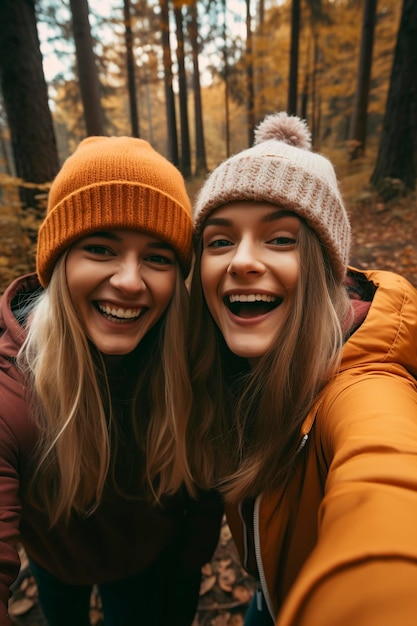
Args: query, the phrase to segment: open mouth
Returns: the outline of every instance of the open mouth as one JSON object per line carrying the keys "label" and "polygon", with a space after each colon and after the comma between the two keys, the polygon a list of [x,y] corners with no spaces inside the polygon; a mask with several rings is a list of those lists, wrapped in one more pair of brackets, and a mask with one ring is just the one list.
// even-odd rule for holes
{"label": "open mouth", "polygon": [[124,309],[124,308],[107,305],[96,302],[95,306],[102,316],[111,321],[122,324],[131,322],[135,321],[144,313],[146,309],[140,308],[130,308]]}
{"label": "open mouth", "polygon": [[278,307],[283,301],[281,298],[267,294],[254,294],[245,295],[231,294],[224,298],[224,302],[228,309],[236,316],[247,319],[266,314]]}

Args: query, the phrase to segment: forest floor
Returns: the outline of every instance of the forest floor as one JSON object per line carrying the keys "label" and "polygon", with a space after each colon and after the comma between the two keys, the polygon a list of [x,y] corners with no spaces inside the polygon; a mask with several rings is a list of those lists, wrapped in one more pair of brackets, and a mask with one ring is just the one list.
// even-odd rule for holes
{"label": "forest floor", "polygon": [[[385,202],[371,190],[368,184],[370,170],[362,162],[344,167],[338,174],[352,225],[352,241],[351,264],[359,268],[375,268],[391,270],[403,275],[417,287],[417,193]],[[245,611],[253,591],[253,582],[241,568],[235,547],[228,528],[224,522],[218,547],[211,563],[204,567],[198,610],[193,626],[242,626]],[[13,193],[5,187],[0,187],[0,295],[13,278],[33,269],[34,247],[38,223],[34,214],[24,214],[18,209]],[[22,552],[23,565],[10,602],[10,607],[15,626],[45,626],[36,598],[36,586],[31,578]],[[91,623],[97,626],[102,624],[98,595],[93,593],[92,602]],[[201,180],[189,184],[190,196],[194,197]]]}

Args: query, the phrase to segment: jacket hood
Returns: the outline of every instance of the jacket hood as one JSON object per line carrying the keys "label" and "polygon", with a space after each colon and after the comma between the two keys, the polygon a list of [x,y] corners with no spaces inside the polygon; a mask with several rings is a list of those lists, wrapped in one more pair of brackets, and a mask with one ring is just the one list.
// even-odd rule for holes
{"label": "jacket hood", "polygon": [[23,342],[26,334],[23,325],[26,316],[25,311],[30,300],[33,300],[33,296],[41,292],[42,288],[35,273],[20,277],[12,282],[1,297],[0,302],[0,359],[4,358],[9,359],[15,357]]}
{"label": "jacket hood", "polygon": [[371,270],[358,273],[366,276],[367,280],[373,283],[376,288],[368,313],[360,327],[354,332],[344,346],[342,357],[341,372],[360,365],[362,371],[378,369],[380,363],[386,369],[387,363],[392,363],[393,367],[401,366],[417,378],[417,290],[402,276],[386,271],[377,271]]}
{"label": "jacket hood", "polygon": [[[387,364],[398,374],[406,375],[406,371],[417,379],[417,290],[402,276],[391,272],[380,270],[359,270],[348,268],[351,278],[361,281],[365,279],[374,287],[372,301],[368,303],[369,309],[362,323],[349,338],[343,348],[340,372],[355,375],[375,372],[379,370],[387,371]],[[318,409],[327,390],[326,386],[307,416],[300,430],[297,453],[304,447],[314,423]]]}

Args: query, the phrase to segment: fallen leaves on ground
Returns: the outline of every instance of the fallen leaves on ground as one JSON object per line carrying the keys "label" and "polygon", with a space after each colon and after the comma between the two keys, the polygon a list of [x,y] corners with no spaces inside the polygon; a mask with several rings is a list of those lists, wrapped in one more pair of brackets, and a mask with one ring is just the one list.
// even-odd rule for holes
{"label": "fallen leaves on ground", "polygon": [[359,200],[350,207],[350,212],[352,228],[352,242],[351,263],[361,268],[384,269],[399,273],[406,277],[417,288],[417,198],[415,193],[409,196],[389,203],[364,201]]}

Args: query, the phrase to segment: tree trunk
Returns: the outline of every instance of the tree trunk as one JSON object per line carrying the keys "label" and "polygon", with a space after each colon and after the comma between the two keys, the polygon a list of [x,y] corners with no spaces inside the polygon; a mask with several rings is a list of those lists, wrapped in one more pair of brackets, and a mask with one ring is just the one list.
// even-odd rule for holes
{"label": "tree trunk", "polygon": [[189,14],[190,18],[189,25],[189,37],[192,50],[193,70],[194,113],[195,121],[196,160],[196,175],[201,175],[207,172],[206,156],[204,134],[200,80],[199,61],[198,25],[196,0],[192,0],[189,6]]}
{"label": "tree trunk", "polygon": [[3,125],[3,121],[1,119],[0,124],[0,142],[2,157],[4,163],[4,167],[7,175],[13,176],[13,172],[11,162],[9,156],[8,148],[7,144],[5,140],[4,133],[5,130]]}
{"label": "tree trunk", "polygon": [[246,65],[247,87],[247,112],[248,134],[248,147],[252,146],[254,138],[255,119],[254,92],[254,82],[253,59],[253,44],[252,29],[250,7],[250,0],[246,0]]}
{"label": "tree trunk", "polygon": [[124,14],[125,34],[126,56],[129,101],[131,128],[132,137],[140,138],[139,119],[136,94],[135,63],[133,49],[133,39],[131,23],[131,9],[130,0],[124,0]]}
{"label": "tree trunk", "polygon": [[[309,62],[307,62],[305,70],[304,80],[301,95],[301,110],[300,114],[301,118],[307,120],[308,118],[308,105],[310,82],[310,71]],[[308,55],[308,59],[310,59],[310,55]]]}
{"label": "tree trunk", "polygon": [[367,112],[372,60],[372,56],[376,15],[377,0],[366,0],[364,8],[358,70],[358,77],[349,132],[349,139],[350,143],[349,154],[351,160],[358,158],[364,154],[366,142]]}
{"label": "tree trunk", "polygon": [[[11,135],[12,148],[16,174],[26,182],[43,184],[52,181],[59,168],[58,154],[51,113],[49,109],[47,88],[44,76],[38,37],[34,4],[34,0],[0,0],[0,64],[1,84],[5,108]],[[38,207],[36,196],[40,188],[22,188],[20,194],[23,206]]]}
{"label": "tree trunk", "polygon": [[267,64],[265,58],[267,42],[267,39],[265,35],[265,0],[259,0],[258,7],[257,47],[256,54],[257,64],[258,84],[257,88],[258,98],[257,113],[258,119],[264,119],[266,109],[265,86],[265,77],[268,71]]}
{"label": "tree trunk", "polygon": [[70,0],[70,5],[72,17],[72,22],[75,46],[81,98],[83,105],[84,115],[87,135],[103,135],[103,116],[100,98],[100,88],[91,32],[89,20],[89,9],[87,0]]}
{"label": "tree trunk", "polygon": [[318,85],[319,64],[320,54],[319,38],[316,28],[313,31],[313,57],[312,80],[311,102],[312,102],[311,124],[310,124],[312,139],[312,145],[316,148],[318,142],[319,124],[319,115],[320,115],[318,102],[319,98],[318,93],[319,92]]}
{"label": "tree trunk", "polygon": [[191,156],[189,130],[188,107],[187,85],[185,67],[184,44],[182,5],[174,2],[174,11],[176,23],[177,51],[179,94],[180,127],[181,137],[181,151],[180,168],[182,173],[185,178],[191,177]]}
{"label": "tree trunk", "polygon": [[230,130],[229,97],[229,72],[228,61],[227,38],[226,15],[227,15],[226,0],[222,0],[223,14],[223,56],[224,70],[223,70],[225,89],[225,132],[226,154],[227,159],[230,155]]}
{"label": "tree trunk", "polygon": [[403,6],[392,70],[390,85],[376,165],[371,178],[372,185],[377,188],[382,183],[383,179],[399,179],[404,184],[405,188],[411,190],[415,189],[417,170],[417,25],[417,2],[413,0],[403,0]]}
{"label": "tree trunk", "polygon": [[174,165],[179,166],[178,145],[178,140],[176,122],[175,102],[173,89],[172,58],[170,44],[169,9],[168,4],[168,0],[160,0],[161,18],[161,35],[163,54],[164,80],[166,109],[168,136],[168,157]]}
{"label": "tree trunk", "polygon": [[292,0],[291,23],[291,33],[290,56],[289,78],[288,97],[288,113],[292,115],[297,115],[298,81],[298,68],[299,46],[300,18],[300,0]]}

